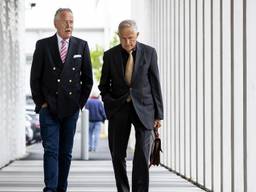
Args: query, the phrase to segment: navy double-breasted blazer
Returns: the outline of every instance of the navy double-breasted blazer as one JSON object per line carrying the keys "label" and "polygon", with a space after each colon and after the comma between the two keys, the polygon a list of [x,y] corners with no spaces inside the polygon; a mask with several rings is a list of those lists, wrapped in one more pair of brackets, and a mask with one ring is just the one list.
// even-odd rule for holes
{"label": "navy double-breasted blazer", "polygon": [[35,50],[34,52],[31,70],[30,82],[32,97],[36,105],[35,111],[38,113],[43,103],[46,102],[51,113],[56,115],[59,117],[65,117],[70,115],[83,108],[89,96],[93,83],[90,55],[88,45],[86,41],[74,37],[70,37],[68,51],[65,62],[66,63],[62,63],[58,46],[57,36],[56,34],[51,37],[37,41]]}
{"label": "navy double-breasted blazer", "polygon": [[137,114],[144,126],[148,129],[153,129],[154,119],[163,119],[163,106],[161,90],[159,78],[159,74],[157,62],[157,55],[155,49],[147,45],[137,42],[136,47],[136,58],[132,75],[131,86],[129,87],[125,81],[123,61],[122,60],[121,45],[116,46],[105,52],[103,59],[104,61],[102,69],[102,74],[99,86],[104,104],[107,117],[109,119],[119,111],[120,107],[125,103],[129,94],[131,96],[134,107]]}

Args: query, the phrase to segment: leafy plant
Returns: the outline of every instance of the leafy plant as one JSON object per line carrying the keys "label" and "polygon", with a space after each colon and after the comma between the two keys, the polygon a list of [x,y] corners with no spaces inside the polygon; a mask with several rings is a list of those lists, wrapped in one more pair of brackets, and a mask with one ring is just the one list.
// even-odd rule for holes
{"label": "leafy plant", "polygon": [[[96,44],[96,48],[92,50],[91,51],[90,53],[92,65],[94,78],[98,83],[100,81],[101,71],[102,66],[103,62],[103,56],[104,50],[101,46],[97,45]],[[110,45],[110,49],[111,48],[119,44],[119,39],[117,34],[115,33],[109,45]]]}
{"label": "leafy plant", "polygon": [[93,74],[95,78],[95,80],[99,82],[101,74],[101,70],[103,62],[103,58],[102,60],[104,50],[103,49],[101,46],[97,45],[96,44],[96,48],[90,52],[91,59],[93,71]]}
{"label": "leafy plant", "polygon": [[111,41],[110,42],[110,48],[111,48],[119,44],[120,43],[119,38],[117,34],[118,33],[114,33],[114,35]]}

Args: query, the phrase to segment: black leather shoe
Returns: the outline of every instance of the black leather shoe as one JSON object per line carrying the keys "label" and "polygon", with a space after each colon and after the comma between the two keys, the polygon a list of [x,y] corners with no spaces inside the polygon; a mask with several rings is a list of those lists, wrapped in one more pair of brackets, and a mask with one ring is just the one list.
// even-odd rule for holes
{"label": "black leather shoe", "polygon": [[57,192],[66,192],[66,190],[60,189],[58,189]]}
{"label": "black leather shoe", "polygon": [[54,190],[48,189],[44,189],[43,192],[57,192]]}

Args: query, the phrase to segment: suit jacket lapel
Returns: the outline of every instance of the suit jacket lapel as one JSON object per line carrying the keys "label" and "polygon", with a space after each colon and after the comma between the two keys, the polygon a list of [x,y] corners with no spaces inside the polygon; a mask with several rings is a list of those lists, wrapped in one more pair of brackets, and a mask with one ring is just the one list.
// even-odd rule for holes
{"label": "suit jacket lapel", "polygon": [[64,65],[62,62],[61,64],[63,65],[63,69],[61,73],[60,77],[63,78],[65,77],[66,71],[68,71],[69,68],[72,68],[68,66],[73,64],[73,62],[72,61],[76,45],[76,42],[74,38],[70,37],[68,50],[65,61]]}
{"label": "suit jacket lapel", "polygon": [[141,46],[139,42],[137,42],[136,49],[136,57],[135,61],[134,66],[132,77],[131,84],[133,83],[134,79],[135,79],[137,74],[138,74],[140,65],[144,64],[143,63],[143,51]]}
{"label": "suit jacket lapel", "polygon": [[118,74],[121,74],[122,79],[125,81],[124,76],[124,72],[125,70],[123,65],[122,50],[121,45],[118,46],[118,47],[116,59]]}
{"label": "suit jacket lapel", "polygon": [[[51,53],[53,57],[52,56],[53,60],[53,63],[56,65],[62,64],[62,62],[60,56],[58,45],[57,35],[55,34],[56,35],[52,36],[51,41],[51,46],[50,46],[52,50]],[[62,68],[62,66],[57,66],[60,67]]]}

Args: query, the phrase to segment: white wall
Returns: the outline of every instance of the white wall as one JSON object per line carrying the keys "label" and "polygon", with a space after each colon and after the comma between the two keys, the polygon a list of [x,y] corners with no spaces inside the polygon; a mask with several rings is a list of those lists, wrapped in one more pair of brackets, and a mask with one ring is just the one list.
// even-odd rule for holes
{"label": "white wall", "polygon": [[[131,8],[132,6],[131,13],[131,18],[135,20],[137,20],[136,21],[138,25],[138,29],[140,33],[138,39],[138,41],[143,41],[141,42],[152,44],[151,37],[151,33],[148,32],[151,30],[150,21],[151,21],[150,19],[152,14],[150,13],[151,9],[151,5],[150,1],[142,0],[138,1],[132,0],[131,3]],[[142,15],[142,11],[143,9],[143,13]]]}
{"label": "white wall", "polygon": [[[59,1],[45,0],[39,0],[33,1],[29,0],[25,0],[26,4],[26,20],[25,24],[26,28],[53,28],[53,17],[57,9],[61,7],[67,7],[72,9],[74,17],[74,29],[83,28],[104,28],[104,48],[109,48],[109,43],[117,29],[119,22],[123,20],[131,17],[131,2],[126,0],[63,0]],[[28,3],[35,2],[36,6],[31,9]]]}
{"label": "white wall", "polygon": [[24,58],[21,53],[24,48],[22,44],[20,43],[23,37],[24,29],[24,5],[22,1],[10,0],[0,1],[0,40],[1,44],[0,49],[0,85],[1,89],[0,100],[0,139],[1,143],[0,148],[0,168],[6,164],[11,160],[21,157],[25,154],[25,119],[24,112],[25,94],[23,90],[24,82],[23,72]]}
{"label": "white wall", "polygon": [[[27,55],[32,54],[33,54],[35,47],[36,41],[43,38],[49,37],[55,34],[56,32],[55,28],[26,28],[25,35],[25,52]],[[85,40],[88,41],[89,46],[91,49],[95,48],[96,43],[97,44],[103,47],[104,47],[104,34],[105,32],[103,27],[99,27],[97,28],[75,28],[73,32],[73,35],[77,37]]]}
{"label": "white wall", "polygon": [[255,192],[255,170],[256,154],[255,150],[256,142],[255,138],[256,90],[255,65],[256,35],[255,12],[256,4],[254,0],[217,0],[143,0],[138,3],[133,0],[132,7],[134,18],[143,32],[143,41],[153,45],[158,50],[159,63],[165,108],[165,118],[161,132],[163,143],[162,163],[174,171],[215,192]]}

